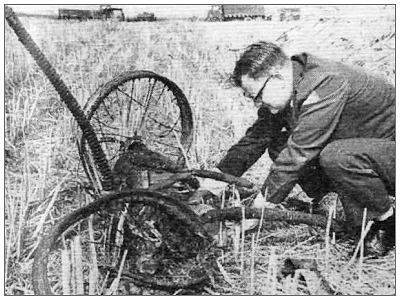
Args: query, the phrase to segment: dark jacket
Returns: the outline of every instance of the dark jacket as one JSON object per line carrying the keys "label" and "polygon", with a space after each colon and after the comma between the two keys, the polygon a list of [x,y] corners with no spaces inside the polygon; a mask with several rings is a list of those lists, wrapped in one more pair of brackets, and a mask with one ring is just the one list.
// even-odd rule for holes
{"label": "dark jacket", "polygon": [[294,77],[293,92],[288,106],[282,111],[275,115],[271,114],[267,108],[259,108],[257,121],[247,130],[246,134],[239,142],[229,149],[227,154],[217,166],[222,172],[240,176],[257,161],[266,150],[272,148],[283,148],[274,160],[262,191],[267,190],[267,200],[276,203],[282,202],[295,184],[305,165],[317,158],[324,147],[333,140],[352,138],[379,138],[391,140],[395,140],[395,87],[383,79],[369,75],[365,71],[339,63],[318,58],[306,53],[292,57]]}

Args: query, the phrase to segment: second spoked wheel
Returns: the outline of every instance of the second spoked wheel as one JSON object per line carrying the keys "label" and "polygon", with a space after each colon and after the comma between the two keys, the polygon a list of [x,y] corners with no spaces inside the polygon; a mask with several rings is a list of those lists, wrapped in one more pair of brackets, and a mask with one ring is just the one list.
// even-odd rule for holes
{"label": "second spoked wheel", "polygon": [[[190,148],[192,141],[193,122],[192,113],[187,98],[176,84],[167,78],[152,72],[140,70],[141,71],[128,71],[119,75],[101,87],[96,96],[85,104],[85,112],[101,144],[102,148],[111,167],[113,166],[118,157],[130,144],[134,140],[139,139],[151,150],[162,154],[172,160],[184,166],[184,158]],[[79,149],[84,168],[92,184],[98,187],[100,175],[95,165],[85,139],[82,137]]]}
{"label": "second spoked wheel", "polygon": [[128,192],[114,193],[99,199],[65,217],[43,238],[37,249],[33,267],[33,282],[35,294],[59,294],[63,295],[94,294],[136,294],[135,286],[143,286],[154,289],[173,290],[184,288],[192,288],[208,280],[204,266],[210,241],[204,234],[201,223],[193,212],[185,207],[175,199],[161,193],[145,190],[136,190]]}

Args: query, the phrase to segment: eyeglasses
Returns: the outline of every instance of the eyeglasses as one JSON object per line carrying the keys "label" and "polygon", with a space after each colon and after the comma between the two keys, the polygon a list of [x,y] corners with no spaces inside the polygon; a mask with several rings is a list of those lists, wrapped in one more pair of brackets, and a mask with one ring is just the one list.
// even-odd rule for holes
{"label": "eyeglasses", "polygon": [[255,97],[254,97],[246,92],[243,93],[244,97],[248,98],[254,101],[255,102],[260,98],[265,87],[268,82],[273,78],[275,78],[279,76],[277,75],[272,75],[268,77],[259,91],[256,95]]}

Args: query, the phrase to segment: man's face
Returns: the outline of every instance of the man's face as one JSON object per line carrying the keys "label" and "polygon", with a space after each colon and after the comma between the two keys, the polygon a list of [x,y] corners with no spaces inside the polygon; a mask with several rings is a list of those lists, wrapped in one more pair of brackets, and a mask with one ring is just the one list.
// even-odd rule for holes
{"label": "man's face", "polygon": [[287,105],[291,96],[293,88],[293,76],[291,64],[275,70],[271,70],[270,74],[256,79],[252,78],[247,75],[242,75],[242,88],[244,92],[244,96],[253,100],[256,107],[267,106],[273,115],[284,109]]}

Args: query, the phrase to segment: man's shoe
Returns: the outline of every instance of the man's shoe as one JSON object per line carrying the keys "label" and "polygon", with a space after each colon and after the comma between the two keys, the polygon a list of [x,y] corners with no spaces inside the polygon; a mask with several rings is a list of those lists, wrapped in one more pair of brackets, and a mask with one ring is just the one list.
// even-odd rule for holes
{"label": "man's shoe", "polygon": [[365,255],[377,257],[386,255],[390,250],[394,248],[395,244],[395,213],[393,210],[393,215],[387,219],[383,221],[375,221],[367,235],[365,239]]}
{"label": "man's shoe", "polygon": [[[375,221],[371,227],[364,240],[364,256],[370,256],[374,257],[385,256],[395,245],[395,214],[393,211],[393,215],[387,219],[383,221]],[[336,233],[336,239],[344,241],[352,241],[355,245],[359,242],[361,235],[361,227],[352,225],[352,223],[345,223],[345,231]]]}
{"label": "man's shoe", "polygon": [[320,204],[321,204],[320,201],[313,200],[311,204],[311,212],[312,214],[316,214],[325,215],[326,213],[326,211],[322,208]]}

